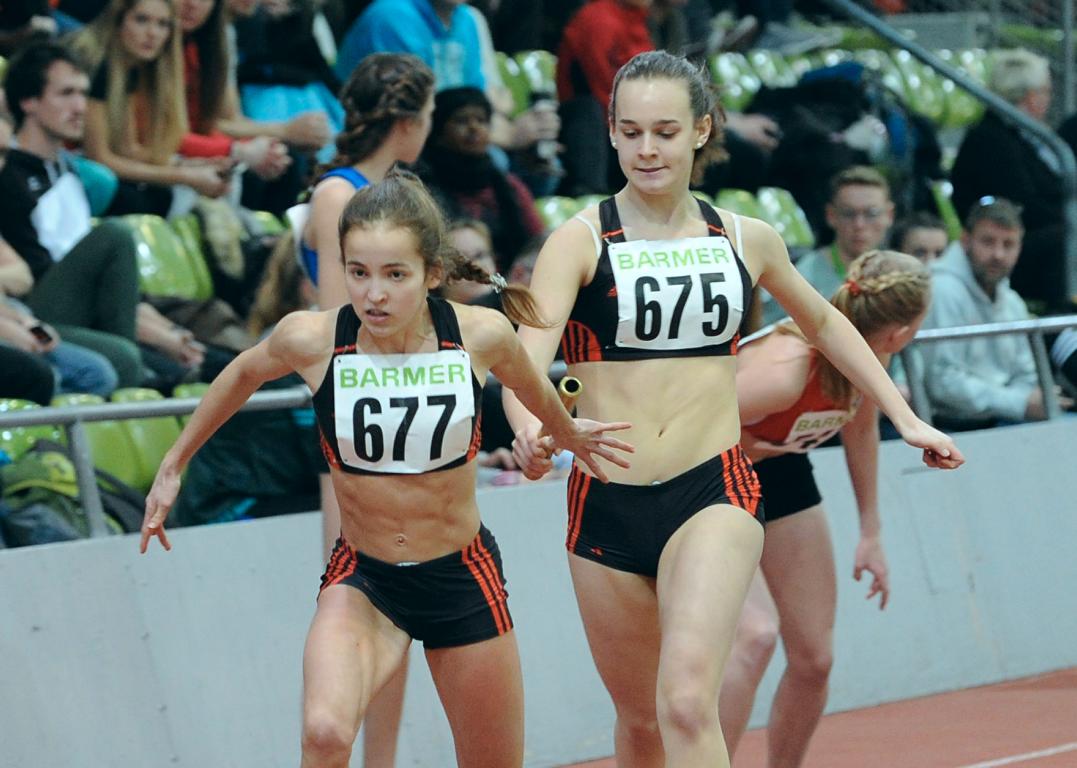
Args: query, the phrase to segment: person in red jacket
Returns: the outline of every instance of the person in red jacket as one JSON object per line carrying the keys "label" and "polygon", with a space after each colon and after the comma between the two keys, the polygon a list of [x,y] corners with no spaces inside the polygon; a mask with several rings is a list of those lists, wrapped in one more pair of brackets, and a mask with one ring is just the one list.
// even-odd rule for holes
{"label": "person in red jacket", "polygon": [[593,0],[581,8],[566,25],[558,50],[557,77],[558,98],[561,103],[562,132],[561,139],[566,149],[563,157],[566,173],[562,194],[575,195],[605,193],[624,182],[609,152],[605,114],[609,103],[614,74],[636,54],[656,49],[646,24],[652,0]]}

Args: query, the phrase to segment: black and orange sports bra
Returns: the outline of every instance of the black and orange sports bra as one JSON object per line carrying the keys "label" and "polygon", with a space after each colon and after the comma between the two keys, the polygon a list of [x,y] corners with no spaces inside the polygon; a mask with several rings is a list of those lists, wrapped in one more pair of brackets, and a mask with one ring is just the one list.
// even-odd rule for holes
{"label": "black and orange sports bra", "polygon": [[361,322],[349,303],[338,310],[333,354],[322,382],[312,399],[320,430],[322,450],[330,466],[355,474],[416,474],[461,466],[476,456],[481,439],[481,414],[482,386],[474,375],[468,352],[464,348],[456,314],[451,305],[443,299],[428,296],[428,303],[437,337],[437,352],[392,355],[382,354],[368,355],[357,349],[356,339]]}
{"label": "black and orange sports bra", "polygon": [[752,278],[735,250],[715,209],[700,199],[698,203],[708,229],[708,236],[661,241],[625,239],[615,201],[612,197],[600,202],[601,241],[596,235],[596,249],[601,249],[593,281],[580,289],[562,337],[561,346],[564,359],[568,364],[601,361],[623,361],[656,358],[736,355],[741,320],[747,313],[751,298]]}

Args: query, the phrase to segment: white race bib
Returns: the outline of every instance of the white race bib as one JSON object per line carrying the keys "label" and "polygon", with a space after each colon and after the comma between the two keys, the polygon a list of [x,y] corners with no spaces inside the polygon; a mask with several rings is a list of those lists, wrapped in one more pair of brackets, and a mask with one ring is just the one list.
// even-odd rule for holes
{"label": "white race bib", "polygon": [[345,465],[369,471],[412,474],[435,470],[467,454],[472,438],[472,420],[475,414],[470,357],[464,350],[442,350],[437,352],[406,355],[381,355],[347,354],[334,357],[334,399],[336,436],[341,459]]}
{"label": "white race bib", "polygon": [[651,350],[679,350],[700,348],[729,342],[737,332],[742,318],[745,300],[741,274],[730,241],[724,237],[700,237],[681,240],[663,241],[639,240],[609,244],[608,253],[617,289],[618,307],[617,346]]}
{"label": "white race bib", "polygon": [[793,453],[805,453],[824,442],[840,431],[853,417],[855,410],[830,410],[818,412],[810,412],[802,414],[798,417],[791,427],[789,433],[781,444],[783,448]]}

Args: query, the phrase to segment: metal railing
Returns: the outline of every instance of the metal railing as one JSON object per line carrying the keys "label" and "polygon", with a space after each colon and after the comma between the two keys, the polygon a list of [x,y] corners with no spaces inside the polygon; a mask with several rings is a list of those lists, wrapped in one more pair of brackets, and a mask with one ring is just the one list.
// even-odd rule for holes
{"label": "metal railing", "polygon": [[1069,328],[1077,327],[1077,314],[1056,317],[922,330],[915,336],[915,344],[911,344],[899,353],[907,374],[913,410],[923,419],[930,422],[933,415],[919,358],[912,353],[917,344],[1015,334],[1024,334],[1028,339],[1031,347],[1039,385],[1043,394],[1045,410],[1048,419],[1057,418],[1061,413],[1061,408],[1055,388],[1053,376],[1044,338],[1044,334],[1057,333]]}
{"label": "metal railing", "polygon": [[[95,477],[92,453],[86,433],[85,423],[191,414],[200,402],[200,398],[174,398],[166,400],[56,407],[46,407],[0,413],[0,429],[43,425],[62,426],[65,430],[77,477],[79,497],[88,520],[92,537],[108,535],[108,529]],[[1048,420],[1061,414],[1043,335],[1077,327],[1077,314],[1057,317],[938,329],[921,330],[914,339],[917,344],[1013,334],[1025,334],[1031,343],[1039,382],[1044,394],[1045,408]],[[305,386],[255,393],[239,410],[254,411],[308,407],[311,402],[311,394]],[[922,418],[931,421],[931,410],[918,359],[910,354],[912,344],[899,354],[908,373],[913,409]],[[565,374],[566,366],[558,360],[550,369],[553,379]]]}
{"label": "metal railing", "polygon": [[[1005,120],[1032,134],[1041,141],[1058,160],[1066,200],[1063,209],[1065,236],[1067,296],[1077,294],[1077,162],[1068,144],[1046,125],[1035,120],[994,93],[966,73],[943,60],[930,50],[852,0],[823,0],[824,4],[835,11],[864,25],[896,47],[907,50],[912,56],[950,80],[979,100]],[[1066,28],[1071,35],[1067,44],[1067,51],[1072,51],[1072,26],[1073,0],[1064,0],[1069,17]],[[1070,82],[1074,79],[1072,57],[1067,63],[1066,78]]]}

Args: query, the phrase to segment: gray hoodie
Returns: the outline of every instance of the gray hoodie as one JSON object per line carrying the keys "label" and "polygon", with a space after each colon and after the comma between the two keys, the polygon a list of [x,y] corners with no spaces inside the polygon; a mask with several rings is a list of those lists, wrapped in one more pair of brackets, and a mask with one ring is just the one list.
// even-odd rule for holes
{"label": "gray hoodie", "polygon": [[[938,415],[956,419],[988,419],[1023,420],[1029,396],[1038,385],[1031,349],[1026,335],[1014,334],[956,341],[921,344],[925,367],[925,384],[933,408]],[[1028,319],[1029,314],[1023,301],[1004,278],[997,286],[995,300],[991,300],[975,279],[966,255],[959,242],[954,242],[942,257],[932,264],[932,302],[923,328],[939,328]]]}

